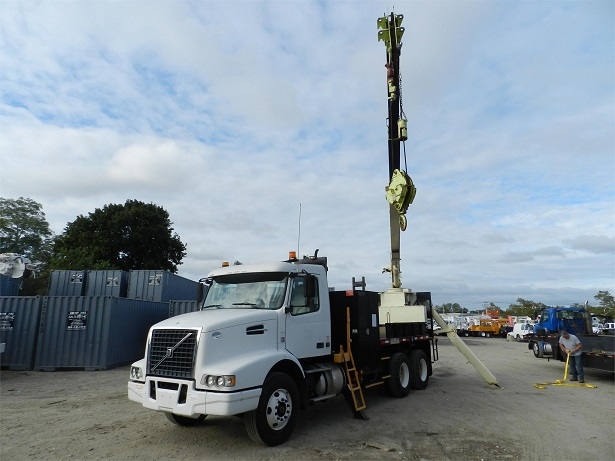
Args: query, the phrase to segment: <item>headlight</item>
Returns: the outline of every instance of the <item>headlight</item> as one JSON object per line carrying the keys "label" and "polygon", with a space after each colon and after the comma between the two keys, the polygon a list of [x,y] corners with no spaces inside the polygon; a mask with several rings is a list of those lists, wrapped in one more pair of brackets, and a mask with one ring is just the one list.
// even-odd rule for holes
{"label": "headlight", "polygon": [[143,376],[143,372],[141,368],[136,366],[132,366],[130,372],[130,379],[133,380],[142,380],[144,375]]}
{"label": "headlight", "polygon": [[206,385],[208,387],[213,388],[234,387],[236,383],[235,375],[210,375],[204,374],[200,381],[202,385]]}

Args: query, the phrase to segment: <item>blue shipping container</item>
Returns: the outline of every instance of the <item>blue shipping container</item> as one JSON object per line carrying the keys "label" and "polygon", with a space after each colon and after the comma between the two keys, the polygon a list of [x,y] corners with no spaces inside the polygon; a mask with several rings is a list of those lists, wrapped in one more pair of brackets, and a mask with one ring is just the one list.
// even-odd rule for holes
{"label": "blue shipping container", "polygon": [[4,275],[0,275],[0,296],[18,296],[20,287],[21,286],[22,278],[12,278]]}
{"label": "blue shipping container", "polygon": [[129,277],[128,293],[127,297],[133,299],[140,299],[167,303],[172,300],[197,300],[199,289],[199,283],[177,275],[167,271],[159,270],[131,270]]}
{"label": "blue shipping container", "polygon": [[42,298],[38,296],[28,297],[0,297],[0,342],[5,344],[5,352],[0,355],[0,363],[2,367],[14,370],[31,370],[34,364],[42,303]]}
{"label": "blue shipping container", "polygon": [[88,270],[86,285],[85,296],[105,296],[126,297],[128,285],[128,272],[119,270]]}
{"label": "blue shipping container", "polygon": [[169,302],[169,317],[170,317],[200,310],[200,307],[198,301],[188,300],[173,300]]}
{"label": "blue shipping container", "polygon": [[53,371],[59,369],[103,370],[128,364],[144,356],[147,337],[149,329],[152,325],[168,317],[168,303],[164,303],[113,297],[44,297],[42,309],[34,370]]}
{"label": "blue shipping container", "polygon": [[48,293],[49,296],[82,296],[85,294],[85,290],[87,277],[87,271],[79,270],[52,270],[51,274]]}

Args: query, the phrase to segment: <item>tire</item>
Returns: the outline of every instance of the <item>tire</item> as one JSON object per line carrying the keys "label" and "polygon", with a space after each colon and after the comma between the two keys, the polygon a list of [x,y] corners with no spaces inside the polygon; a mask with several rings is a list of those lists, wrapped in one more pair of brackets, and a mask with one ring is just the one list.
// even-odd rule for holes
{"label": "tire", "polygon": [[413,389],[422,390],[427,387],[429,379],[429,366],[426,353],[422,350],[417,349],[410,352],[410,387]]}
{"label": "tire", "polygon": [[405,354],[397,352],[392,355],[389,361],[389,373],[390,377],[384,382],[388,393],[392,396],[398,398],[406,397],[410,393],[411,375],[408,358]]}
{"label": "tire", "polygon": [[294,380],[289,376],[283,373],[272,373],[265,382],[257,409],[246,413],[244,417],[244,422],[248,435],[254,442],[269,446],[276,446],[286,441],[292,433],[296,424],[299,410],[299,390]]}
{"label": "tire", "polygon": [[519,334],[517,334],[515,339],[516,339],[517,342],[521,342],[521,338]]}
{"label": "tire", "polygon": [[199,417],[195,418],[180,415],[172,414],[174,413],[165,412],[165,415],[168,420],[174,424],[185,427],[190,427],[199,425],[206,417],[208,415],[200,415]]}
{"label": "tire", "polygon": [[532,347],[533,349],[534,354],[536,358],[542,358],[544,355],[544,350],[542,346],[543,345],[538,342],[534,342]]}

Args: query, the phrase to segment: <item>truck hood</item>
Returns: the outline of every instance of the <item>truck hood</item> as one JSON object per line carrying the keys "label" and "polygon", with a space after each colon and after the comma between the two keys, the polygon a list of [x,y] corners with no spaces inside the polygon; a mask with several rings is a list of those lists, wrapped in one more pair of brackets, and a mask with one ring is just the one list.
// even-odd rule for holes
{"label": "truck hood", "polygon": [[265,322],[277,319],[277,311],[261,309],[219,309],[211,308],[206,310],[188,313],[172,317],[156,324],[152,328],[188,328],[201,327],[203,332],[206,332],[258,322]]}

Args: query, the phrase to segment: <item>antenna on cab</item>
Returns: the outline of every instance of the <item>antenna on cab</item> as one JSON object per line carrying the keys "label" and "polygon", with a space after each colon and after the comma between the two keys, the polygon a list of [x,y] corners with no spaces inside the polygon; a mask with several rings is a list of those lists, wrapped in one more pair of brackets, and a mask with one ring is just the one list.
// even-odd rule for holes
{"label": "antenna on cab", "polygon": [[298,231],[297,250],[297,255],[301,254],[300,253],[300,246],[301,226],[301,203],[300,201],[299,208],[299,212],[298,227]]}

